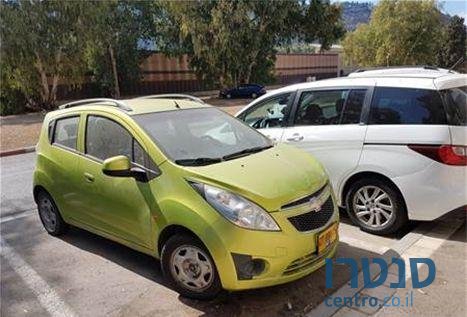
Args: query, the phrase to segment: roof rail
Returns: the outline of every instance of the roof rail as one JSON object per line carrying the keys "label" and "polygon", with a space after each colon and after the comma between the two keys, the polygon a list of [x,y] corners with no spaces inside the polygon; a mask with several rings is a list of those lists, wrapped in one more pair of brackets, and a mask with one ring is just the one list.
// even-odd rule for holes
{"label": "roof rail", "polygon": [[197,97],[185,94],[158,94],[154,95],[143,96],[135,98],[136,99],[169,99],[184,100],[188,100],[199,103],[203,103],[205,102],[201,99]]}
{"label": "roof rail", "polygon": [[59,109],[66,109],[74,107],[79,106],[87,105],[97,103],[109,103],[108,107],[109,106],[116,107],[122,110],[127,111],[132,111],[132,109],[122,102],[114,99],[106,98],[94,98],[92,99],[85,99],[72,102],[64,104],[60,106],[59,105]]}
{"label": "roof rail", "polygon": [[409,68],[420,68],[428,70],[439,70],[439,68],[435,66],[425,65],[403,65],[401,66],[389,66],[375,67],[363,68],[355,70],[353,73],[359,73],[367,71],[379,70],[390,69]]}

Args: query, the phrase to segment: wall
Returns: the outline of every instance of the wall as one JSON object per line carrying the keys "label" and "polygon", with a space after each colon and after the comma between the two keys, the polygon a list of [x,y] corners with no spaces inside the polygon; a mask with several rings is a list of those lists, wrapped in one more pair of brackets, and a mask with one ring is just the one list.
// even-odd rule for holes
{"label": "wall", "polygon": [[[194,72],[190,70],[188,58],[186,55],[179,57],[168,57],[160,53],[154,53],[147,58],[141,65],[142,78],[140,82],[132,83],[121,83],[121,88],[122,94],[128,96],[143,95],[172,92],[190,92],[204,90],[208,89],[204,83],[196,78]],[[277,57],[274,70],[277,84],[291,84],[306,81],[308,77],[314,77],[317,79],[336,77],[339,71],[339,58],[337,53],[324,53],[320,54],[278,54]],[[96,96],[96,89],[92,83],[87,82],[78,89],[72,90],[65,86],[60,87],[59,94],[61,99],[76,99]]]}

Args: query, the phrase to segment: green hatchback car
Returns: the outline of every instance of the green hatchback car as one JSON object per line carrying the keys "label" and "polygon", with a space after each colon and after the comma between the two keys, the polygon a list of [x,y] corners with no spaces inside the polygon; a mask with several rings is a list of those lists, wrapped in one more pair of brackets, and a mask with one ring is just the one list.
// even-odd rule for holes
{"label": "green hatchback car", "polygon": [[220,110],[202,103],[177,99],[139,98],[130,100],[92,99],[70,103],[46,115],[37,148],[37,160],[34,175],[34,196],[42,223],[50,235],[61,235],[71,225],[90,231],[160,259],[163,273],[172,287],[184,296],[201,299],[214,297],[223,289],[231,291],[269,286],[295,280],[308,274],[324,265],[325,259],[334,255],[338,241],[338,212],[328,178],[322,166],[310,154],[286,145],[276,145],[255,130]]}

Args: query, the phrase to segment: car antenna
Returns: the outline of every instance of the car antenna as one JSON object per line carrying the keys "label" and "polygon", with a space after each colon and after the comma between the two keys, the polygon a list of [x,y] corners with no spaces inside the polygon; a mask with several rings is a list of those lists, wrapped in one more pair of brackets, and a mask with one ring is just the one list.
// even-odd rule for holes
{"label": "car antenna", "polygon": [[177,109],[181,109],[181,108],[178,103],[174,100],[175,106]]}
{"label": "car antenna", "polygon": [[463,62],[464,58],[464,57],[460,57],[449,70],[450,71],[451,71],[456,67],[462,62]]}

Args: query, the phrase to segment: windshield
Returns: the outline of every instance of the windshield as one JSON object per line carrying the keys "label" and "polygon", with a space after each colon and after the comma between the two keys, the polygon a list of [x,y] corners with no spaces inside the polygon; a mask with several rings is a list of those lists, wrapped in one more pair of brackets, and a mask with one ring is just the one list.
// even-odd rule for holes
{"label": "windshield", "polygon": [[132,116],[138,122],[165,154],[176,163],[182,165],[205,165],[236,158],[266,149],[272,146],[272,142],[255,130],[220,110],[215,108],[199,108],[171,111],[157,112]]}

